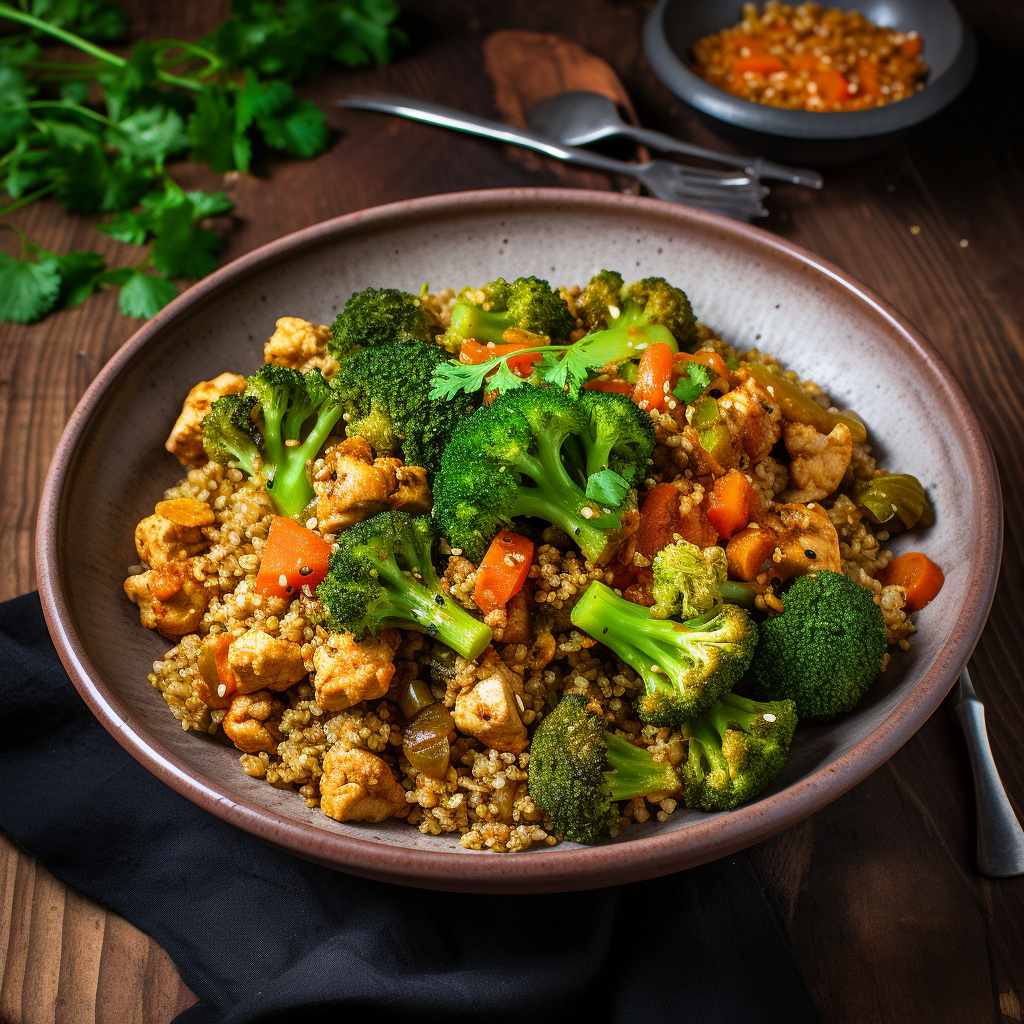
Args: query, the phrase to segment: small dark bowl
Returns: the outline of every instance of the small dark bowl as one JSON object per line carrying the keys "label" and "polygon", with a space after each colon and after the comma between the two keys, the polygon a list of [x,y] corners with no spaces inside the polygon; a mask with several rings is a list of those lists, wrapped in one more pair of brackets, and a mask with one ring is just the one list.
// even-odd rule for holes
{"label": "small dark bowl", "polygon": [[923,55],[930,68],[925,87],[910,98],[869,110],[826,113],[782,109],[742,99],[711,85],[687,68],[691,47],[698,39],[738,23],[741,13],[739,0],[659,0],[644,29],[645,54],[660,80],[695,111],[700,119],[719,135],[752,152],[793,162],[829,165],[864,158],[888,148],[952,102],[968,84],[977,62],[974,36],[949,0],[829,0],[829,4],[845,10],[859,10],[875,24],[919,33],[923,41]]}

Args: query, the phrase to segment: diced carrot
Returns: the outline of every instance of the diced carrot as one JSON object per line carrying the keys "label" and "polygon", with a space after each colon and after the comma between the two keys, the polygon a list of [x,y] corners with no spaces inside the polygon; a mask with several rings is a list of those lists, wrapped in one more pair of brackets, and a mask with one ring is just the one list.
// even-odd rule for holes
{"label": "diced carrot", "polygon": [[870,96],[878,95],[880,86],[877,63],[864,57],[858,57],[856,64],[856,69],[860,82],[860,89],[863,94]]}
{"label": "diced carrot", "polygon": [[922,49],[922,38],[915,32],[909,32],[901,48],[902,55],[908,57],[914,57],[920,54]]}
{"label": "diced carrot", "polygon": [[817,86],[819,96],[827,102],[833,103],[841,102],[850,98],[850,84],[843,74],[836,70],[822,70],[814,72],[812,77]]}
{"label": "diced carrot", "polygon": [[802,71],[815,71],[819,66],[819,58],[812,53],[803,53],[799,54],[795,54],[788,58],[789,65],[792,69]]}
{"label": "diced carrot", "polygon": [[654,342],[644,351],[638,367],[637,381],[633,391],[633,400],[642,409],[650,411],[662,408],[666,401],[673,360],[673,354],[668,345],[662,342]]}
{"label": "diced carrot", "polygon": [[484,345],[473,339],[468,339],[463,342],[459,358],[460,362],[471,365],[478,365],[500,356],[508,356],[507,363],[510,370],[519,376],[526,377],[530,375],[533,365],[542,359],[542,353],[527,353],[519,356],[512,354],[525,349],[538,347],[530,342]]}
{"label": "diced carrot", "polygon": [[641,509],[639,525],[636,533],[635,550],[647,558],[652,558],[662,549],[673,542],[677,535],[703,548],[715,544],[719,536],[708,517],[704,501],[691,507],[685,515],[680,514],[680,492],[672,483],[663,483],[657,485],[647,496]]}
{"label": "diced carrot", "polygon": [[158,502],[155,507],[155,513],[160,516],[184,527],[199,527],[211,525],[215,522],[215,514],[208,503],[192,498],[177,498]]}
{"label": "diced carrot", "polygon": [[618,393],[631,396],[633,392],[633,386],[626,381],[619,379],[604,380],[596,379],[583,384],[584,389],[597,391]]}
{"label": "diced carrot", "polygon": [[726,549],[729,573],[745,581],[754,581],[758,575],[765,571],[765,562],[771,559],[777,545],[778,539],[772,531],[755,528],[747,528],[736,534],[727,542]]}
{"label": "diced carrot", "polygon": [[733,67],[736,74],[742,76],[748,72],[765,77],[775,72],[786,70],[786,65],[778,58],[769,54],[753,54],[747,57],[740,57],[735,60]]}
{"label": "diced carrot", "polygon": [[228,653],[233,637],[225,632],[204,641],[198,660],[200,679],[194,683],[195,692],[208,707],[218,710],[224,710],[230,707],[237,689],[237,678],[228,661]]}
{"label": "diced carrot", "polygon": [[897,557],[879,574],[878,579],[884,586],[895,585],[905,588],[907,594],[905,607],[907,611],[913,612],[922,609],[936,597],[944,583],[944,575],[941,569],[925,555],[919,552],[910,552]]}
{"label": "diced carrot", "polygon": [[510,599],[521,590],[527,578],[533,557],[534,545],[527,537],[508,531],[502,531],[492,541],[478,569],[474,593],[474,601],[486,613],[505,606]]}
{"label": "diced carrot", "polygon": [[319,535],[285,517],[275,516],[272,520],[255,585],[257,593],[290,599],[295,596],[304,584],[313,589],[327,575],[330,547]]}
{"label": "diced carrot", "polygon": [[720,536],[728,539],[746,527],[751,519],[758,496],[746,476],[734,469],[717,479],[709,498],[708,517]]}

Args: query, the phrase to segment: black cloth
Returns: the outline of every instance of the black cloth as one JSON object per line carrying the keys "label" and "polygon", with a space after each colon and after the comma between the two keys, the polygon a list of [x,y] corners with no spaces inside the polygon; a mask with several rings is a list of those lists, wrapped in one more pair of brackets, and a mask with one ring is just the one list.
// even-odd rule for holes
{"label": "black cloth", "polygon": [[488,1024],[529,1021],[693,1022],[703,1024],[754,1022],[816,1022],[818,1018],[784,935],[769,909],[745,854],[663,878],[599,891],[552,895],[490,896],[435,893],[364,880],[295,859],[198,808],[150,775],[107,734],[77,695],[54,652],[35,593],[0,605],[0,699],[5,726],[0,744],[0,829],[39,860],[60,880],[100,902],[151,935],[166,949],[199,1002],[176,1019],[183,1024],[271,1021],[402,1021]]}

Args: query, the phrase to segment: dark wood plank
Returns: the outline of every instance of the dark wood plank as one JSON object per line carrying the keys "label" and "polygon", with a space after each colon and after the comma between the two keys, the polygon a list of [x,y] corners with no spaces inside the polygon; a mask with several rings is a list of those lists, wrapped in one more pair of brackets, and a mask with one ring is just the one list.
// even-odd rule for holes
{"label": "dark wood plank", "polygon": [[[1024,39],[1024,7],[1009,0],[976,0],[963,8],[980,37],[982,60],[975,83],[958,103],[905,144],[872,160],[828,171],[821,195],[782,185],[774,187],[768,228],[835,261],[901,309],[941,351],[969,393],[993,444],[1007,505],[1004,567],[993,615],[972,662],[977,689],[987,704],[993,748],[1011,799],[1024,811],[1024,703],[1020,651],[1024,561],[1021,380],[1024,367],[1024,163],[1019,154],[1022,115],[1014,67]],[[1009,1021],[1024,1017],[1024,879],[983,880],[973,868],[973,806],[965,750],[953,716],[943,707],[885,767],[814,817],[751,851],[777,915],[791,927],[794,948],[822,1014],[829,1021]],[[327,111],[335,134],[331,151],[310,162],[267,161],[251,176],[217,176],[192,165],[174,171],[188,186],[228,187],[238,208],[223,260],[319,220],[371,205],[436,192],[510,185],[612,186],[606,178],[542,162],[523,163],[492,143],[364,113],[336,110],[332,101],[347,92],[375,89],[418,95],[489,116],[496,115],[480,44],[494,30],[512,28],[561,33],[609,61],[625,83],[642,123],[711,145],[723,145],[658,84],[641,56],[640,31],[649,3],[584,0],[570,8],[517,1],[502,5],[410,0],[403,15],[414,48],[389,68],[330,74],[302,88]],[[64,887],[0,836],[0,1020],[168,1020],[194,1000],[159,946],[120,919]],[[43,475],[64,423],[85,386],[136,325],[119,317],[111,294],[27,328],[0,327],[0,520],[0,598],[31,590],[34,516]],[[112,261],[133,253],[48,202],[21,213],[17,221],[40,243],[59,251],[97,246]],[[199,36],[223,16],[228,2],[156,4],[135,0],[130,7],[137,37]]]}

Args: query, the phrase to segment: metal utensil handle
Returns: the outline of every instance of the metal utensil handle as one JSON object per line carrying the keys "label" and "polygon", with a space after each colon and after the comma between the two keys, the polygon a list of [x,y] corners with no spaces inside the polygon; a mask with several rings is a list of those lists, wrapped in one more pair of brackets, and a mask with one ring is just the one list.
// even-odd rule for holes
{"label": "metal utensil handle", "polygon": [[646,165],[631,164],[577,148],[563,146],[542,136],[495,121],[418,99],[379,93],[372,93],[339,100],[338,105],[348,108],[370,110],[394,114],[414,120],[449,128],[511,144],[523,146],[557,159],[612,173],[638,177]]}
{"label": "metal utensil handle", "polygon": [[966,696],[956,707],[956,713],[961,723],[966,740],[973,769],[977,809],[977,855],[978,867],[984,874],[996,877],[1005,877],[1024,874],[1024,831],[1018,821],[1006,794],[994,762],[985,724],[984,706],[976,696]]}

